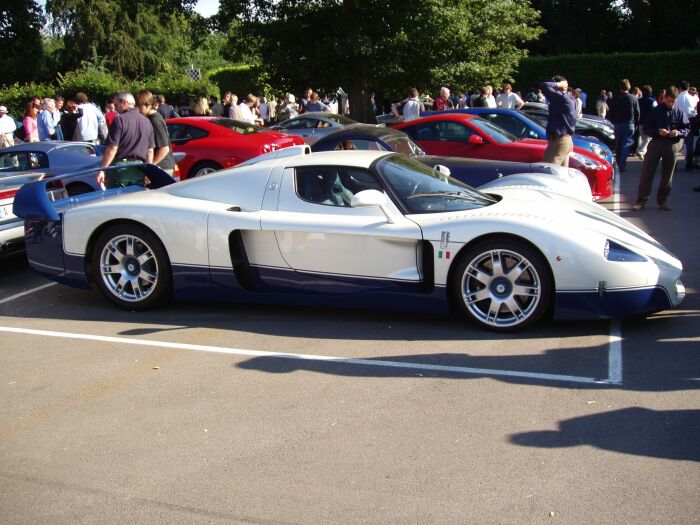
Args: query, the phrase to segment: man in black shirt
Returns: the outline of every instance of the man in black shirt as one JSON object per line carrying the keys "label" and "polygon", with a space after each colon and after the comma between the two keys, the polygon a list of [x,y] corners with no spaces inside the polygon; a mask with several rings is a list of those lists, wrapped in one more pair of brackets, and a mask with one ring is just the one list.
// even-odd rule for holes
{"label": "man in black shirt", "polygon": [[677,96],[670,89],[666,94],[663,104],[658,105],[651,110],[644,121],[644,133],[651,137],[643,163],[637,199],[633,209],[641,212],[649,198],[654,177],[660,160],[662,164],[662,176],[657,193],[657,209],[671,211],[666,201],[671,190],[673,176],[681,141],[689,133],[689,121],[680,109],[673,107]]}
{"label": "man in black shirt", "polygon": [[159,112],[155,108],[156,102],[152,93],[148,90],[142,90],[137,93],[136,102],[139,112],[149,119],[153,129],[155,146],[153,152],[153,157],[152,162],[171,175],[174,173],[175,163],[172,153],[169,135],[165,121]]}
{"label": "man in black shirt", "polygon": [[634,143],[635,128],[639,125],[639,119],[640,113],[638,99],[637,97],[629,93],[630,87],[630,83],[628,79],[623,79],[620,83],[620,92],[615,95],[609,103],[610,110],[609,117],[615,128],[615,149],[617,163],[621,172],[626,171],[626,166],[627,158]]}

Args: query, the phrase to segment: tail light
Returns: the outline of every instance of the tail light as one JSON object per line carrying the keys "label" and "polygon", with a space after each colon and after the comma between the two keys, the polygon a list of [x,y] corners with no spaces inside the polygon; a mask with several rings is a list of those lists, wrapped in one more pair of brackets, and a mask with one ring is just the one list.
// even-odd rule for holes
{"label": "tail light", "polygon": [[176,163],[175,165],[173,171],[172,177],[177,181],[179,182],[182,179],[180,178],[181,176],[179,167]]}
{"label": "tail light", "polygon": [[19,189],[12,189],[14,190],[10,190],[0,191],[0,200],[14,198],[18,190]]}

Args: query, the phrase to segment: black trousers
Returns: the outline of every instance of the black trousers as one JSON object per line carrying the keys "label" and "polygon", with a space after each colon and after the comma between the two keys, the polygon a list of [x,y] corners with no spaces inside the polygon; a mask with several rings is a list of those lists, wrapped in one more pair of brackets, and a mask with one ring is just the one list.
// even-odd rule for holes
{"label": "black trousers", "polygon": [[651,191],[654,178],[659,162],[661,162],[661,172],[662,174],[657,193],[657,203],[661,205],[665,203],[671,191],[672,184],[672,180],[675,168],[677,156],[680,150],[681,142],[674,142],[670,140],[661,138],[652,138],[647,149],[642,168],[638,191],[637,204],[645,204],[649,198]]}

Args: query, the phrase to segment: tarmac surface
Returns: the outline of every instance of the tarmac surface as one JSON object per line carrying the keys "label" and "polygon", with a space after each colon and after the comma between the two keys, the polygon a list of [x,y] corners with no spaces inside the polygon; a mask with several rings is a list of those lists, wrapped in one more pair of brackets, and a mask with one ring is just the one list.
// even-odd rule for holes
{"label": "tarmac surface", "polygon": [[497,336],[451,319],[404,314],[226,304],[176,303],[143,314],[118,310],[98,294],[51,284],[32,272],[21,255],[0,262],[0,523],[190,523],[697,523],[700,519],[700,194],[691,190],[700,183],[700,173],[677,170],[669,203],[674,211],[632,211],[642,162],[632,159],[620,180],[619,200],[604,204],[652,234],[683,261],[687,298],[679,308],[638,320],[618,322],[546,322],[524,333]]}

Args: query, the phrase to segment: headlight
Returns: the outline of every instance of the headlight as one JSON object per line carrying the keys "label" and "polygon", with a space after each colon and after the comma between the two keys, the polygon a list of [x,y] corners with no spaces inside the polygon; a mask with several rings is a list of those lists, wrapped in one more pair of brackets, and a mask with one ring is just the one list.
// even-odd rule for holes
{"label": "headlight", "polygon": [[615,262],[646,262],[647,258],[611,240],[607,240],[604,249],[604,256],[607,260]]}
{"label": "headlight", "polygon": [[598,169],[603,167],[597,163],[592,159],[584,155],[574,152],[569,153],[569,157],[574,159],[580,163],[585,167],[591,169]]}

